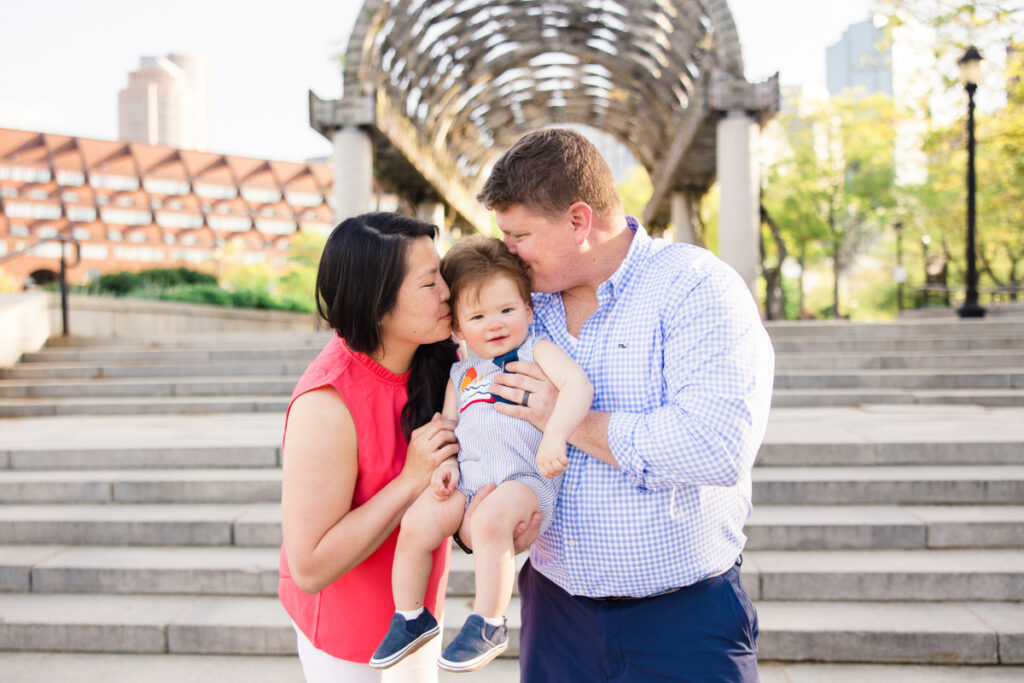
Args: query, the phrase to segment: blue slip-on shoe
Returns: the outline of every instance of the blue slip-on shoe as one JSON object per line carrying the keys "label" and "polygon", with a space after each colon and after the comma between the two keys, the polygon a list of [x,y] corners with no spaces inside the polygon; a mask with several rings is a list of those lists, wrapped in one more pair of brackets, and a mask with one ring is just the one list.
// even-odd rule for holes
{"label": "blue slip-on shoe", "polygon": [[370,668],[385,669],[395,665],[404,658],[416,651],[433,638],[438,635],[440,631],[438,623],[428,609],[424,608],[423,612],[415,620],[407,620],[399,614],[394,614],[391,621],[387,632],[369,662]]}
{"label": "blue slip-on shoe", "polygon": [[507,649],[509,641],[508,637],[507,620],[503,618],[503,623],[499,626],[489,625],[480,615],[472,614],[467,620],[453,641],[447,646],[438,660],[438,667],[450,672],[470,672],[481,668]]}

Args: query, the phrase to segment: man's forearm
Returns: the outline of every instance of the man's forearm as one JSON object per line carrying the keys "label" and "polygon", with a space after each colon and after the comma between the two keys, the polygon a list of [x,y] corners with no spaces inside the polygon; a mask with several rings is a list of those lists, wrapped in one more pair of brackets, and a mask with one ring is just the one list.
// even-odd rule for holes
{"label": "man's forearm", "polygon": [[610,422],[610,413],[591,410],[570,437],[568,442],[592,457],[615,467],[619,466],[611,450],[608,438],[608,429]]}

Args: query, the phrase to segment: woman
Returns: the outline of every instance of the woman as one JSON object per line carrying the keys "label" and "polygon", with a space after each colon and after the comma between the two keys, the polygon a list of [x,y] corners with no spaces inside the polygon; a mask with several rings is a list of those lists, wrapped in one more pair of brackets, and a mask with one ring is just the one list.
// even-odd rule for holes
{"label": "woman", "polygon": [[[425,488],[435,467],[457,451],[452,423],[440,417],[450,364],[455,360],[447,287],[440,274],[434,226],[396,214],[370,213],[345,220],[329,235],[317,275],[318,312],[337,333],[299,379],[288,410],[283,446],[282,527],[279,596],[296,627],[299,653],[307,681],[436,681],[437,645],[383,676],[366,665],[394,613],[390,581],[397,529],[404,512]],[[435,551],[427,598],[432,610],[443,608],[449,544],[445,542]]]}

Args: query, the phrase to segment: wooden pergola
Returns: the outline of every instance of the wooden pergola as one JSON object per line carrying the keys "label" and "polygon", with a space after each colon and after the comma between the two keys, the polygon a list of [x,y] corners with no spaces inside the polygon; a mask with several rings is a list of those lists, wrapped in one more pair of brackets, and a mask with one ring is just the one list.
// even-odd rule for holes
{"label": "wooden pergola", "polygon": [[[583,124],[609,133],[626,144],[650,175],[655,191],[641,219],[652,228],[674,223],[677,235],[692,235],[692,214],[723,162],[723,136],[733,136],[735,166],[750,166],[750,134],[778,109],[778,78],[754,85],[745,81],[739,38],[726,0],[365,0],[343,56],[343,97],[327,102],[310,93],[311,125],[335,142],[338,215],[365,210],[371,177],[421,209],[427,219],[444,218],[483,229],[490,221],[474,197],[492,161],[528,130],[559,124]],[[749,195],[750,178],[738,178],[735,191]]]}

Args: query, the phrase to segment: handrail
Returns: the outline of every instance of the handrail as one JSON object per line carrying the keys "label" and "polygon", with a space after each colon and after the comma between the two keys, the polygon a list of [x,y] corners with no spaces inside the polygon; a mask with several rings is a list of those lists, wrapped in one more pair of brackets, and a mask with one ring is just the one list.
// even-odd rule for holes
{"label": "handrail", "polygon": [[61,306],[62,314],[62,336],[67,337],[70,333],[69,329],[67,271],[68,265],[65,258],[65,251],[63,245],[70,242],[75,246],[75,261],[69,267],[76,267],[81,261],[81,246],[77,239],[67,234],[59,234],[52,237],[46,237],[20,250],[7,255],[0,258],[0,265],[21,256],[50,241],[57,241],[61,243],[60,256],[60,266]]}

